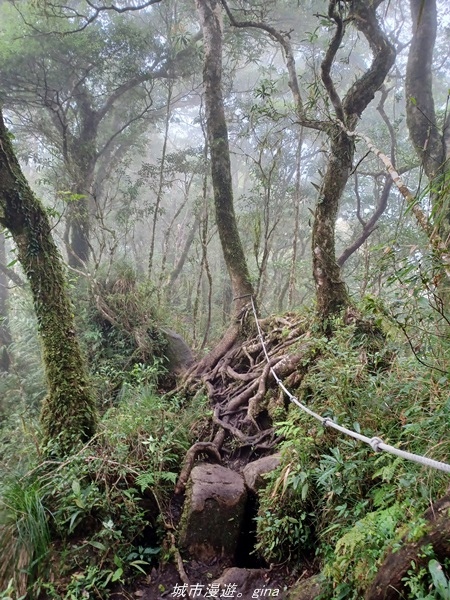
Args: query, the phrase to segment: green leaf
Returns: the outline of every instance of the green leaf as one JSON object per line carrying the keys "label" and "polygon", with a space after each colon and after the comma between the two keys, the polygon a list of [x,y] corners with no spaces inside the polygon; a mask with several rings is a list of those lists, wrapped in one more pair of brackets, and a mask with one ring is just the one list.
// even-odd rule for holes
{"label": "green leaf", "polygon": [[72,489],[74,494],[78,496],[79,496],[81,492],[81,488],[80,484],[78,480],[74,480],[72,483]]}
{"label": "green leaf", "polygon": [[443,600],[450,600],[450,583],[447,579],[443,571],[441,564],[437,560],[433,559],[429,561],[428,566],[433,582],[437,592]]}
{"label": "green leaf", "polygon": [[123,574],[123,570],[122,568],[118,568],[113,574],[111,580],[113,582],[120,580]]}
{"label": "green leaf", "polygon": [[167,472],[165,471],[161,473],[161,475],[162,479],[171,483],[175,484],[178,476],[177,473],[171,472]]}
{"label": "green leaf", "polygon": [[123,565],[123,563],[121,559],[116,554],[114,557],[114,563],[117,567],[121,568]]}
{"label": "green leaf", "polygon": [[77,518],[81,513],[81,511],[76,511],[76,512],[72,514],[69,524],[69,533],[73,531],[75,521]]}
{"label": "green leaf", "polygon": [[102,551],[106,551],[107,549],[106,547],[103,543],[95,541],[88,541],[88,544]]}
{"label": "green leaf", "polygon": [[144,565],[148,566],[149,564],[148,562],[141,560],[137,560],[130,563],[130,566],[132,566],[136,569],[143,573],[145,576],[146,574],[145,570],[139,565]]}
{"label": "green leaf", "polygon": [[306,481],[302,487],[301,492],[301,496],[302,500],[305,500],[307,498],[309,487],[309,485]]}

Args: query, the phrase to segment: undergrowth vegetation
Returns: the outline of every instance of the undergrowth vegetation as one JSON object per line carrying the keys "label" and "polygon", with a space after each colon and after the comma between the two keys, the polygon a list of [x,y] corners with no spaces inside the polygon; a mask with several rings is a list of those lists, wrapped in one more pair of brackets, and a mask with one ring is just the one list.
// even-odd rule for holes
{"label": "undergrowth vegetation", "polygon": [[[261,499],[257,520],[258,552],[269,562],[289,561],[293,563],[303,560],[322,572],[323,599],[361,599],[387,552],[399,544],[406,531],[409,539],[424,531],[423,511],[434,501],[445,494],[448,487],[448,475],[393,456],[384,452],[376,453],[368,446],[323,426],[302,411],[294,404],[290,404],[287,414],[277,424],[278,433],[284,438],[280,446],[282,460],[279,469],[270,476],[268,485]],[[318,357],[306,372],[297,391],[297,398],[317,413],[368,437],[379,436],[384,442],[411,452],[449,463],[450,449],[448,430],[450,418],[450,401],[440,373],[431,371],[387,340],[367,359],[367,345],[357,327],[340,324],[330,339],[318,339]],[[407,583],[410,599],[447,598],[436,585],[438,574],[446,575],[430,550],[430,569],[412,564]]]}
{"label": "undergrowth vegetation", "polygon": [[[158,387],[165,370],[158,357],[137,357],[128,365],[117,362],[123,349],[108,337],[115,356],[102,354],[95,367],[96,386],[103,381],[102,416],[98,435],[74,454],[58,461],[40,454],[37,400],[42,395],[38,376],[33,387],[29,373],[23,381],[17,371],[2,378],[0,384],[18,402],[0,428],[0,457],[3,475],[0,490],[0,598],[16,600],[28,598],[75,600],[90,598],[106,599],[114,585],[126,584],[148,572],[151,566],[171,559],[172,547],[166,532],[174,530],[170,502],[184,456],[194,442],[207,439],[211,431],[211,416],[205,397],[163,396]],[[320,572],[323,600],[357,600],[363,597],[386,555],[407,540],[419,539],[425,530],[424,511],[447,491],[449,476],[373,449],[322,425],[291,404],[283,407],[270,390],[266,405],[280,437],[281,466],[267,478],[268,486],[260,493],[254,552],[269,564],[308,565],[309,572]],[[387,315],[369,317],[364,328],[359,321],[349,323],[337,318],[333,325],[333,335],[327,337],[308,314],[310,350],[295,392],[299,400],[321,415],[347,427],[403,449],[449,463],[450,457],[449,423],[450,403],[442,373],[424,366],[400,344]],[[409,598],[416,600],[449,599],[449,564],[434,555],[433,547],[423,548],[421,562],[411,564],[405,583]],[[28,358],[30,365],[38,365],[38,347],[32,342]],[[99,368],[100,364],[114,370],[114,386],[109,387],[109,373]],[[16,324],[15,339],[26,339],[25,332]],[[23,360],[18,343],[16,364]]]}
{"label": "undergrowth vegetation", "polygon": [[158,376],[168,375],[163,367],[166,362],[166,341],[159,328],[161,319],[155,307],[155,289],[147,282],[138,282],[135,271],[127,265],[120,262],[113,267],[112,272],[100,273],[87,290],[81,295],[83,308],[80,312],[80,328],[83,342],[90,366],[91,377],[101,409],[112,405],[128,385],[145,384],[149,381],[157,381]]}
{"label": "undergrowth vegetation", "polygon": [[128,386],[122,394],[121,403],[105,412],[98,435],[77,453],[61,462],[31,459],[26,472],[19,476],[14,468],[2,485],[0,511],[0,534],[2,538],[0,580],[7,597],[62,598],[69,600],[88,597],[107,599],[109,587],[116,583],[124,583],[145,572],[154,561],[169,551],[164,549],[168,504],[182,459],[205,421],[204,399],[200,398],[185,406],[181,399],[160,397],[147,380],[146,385]]}

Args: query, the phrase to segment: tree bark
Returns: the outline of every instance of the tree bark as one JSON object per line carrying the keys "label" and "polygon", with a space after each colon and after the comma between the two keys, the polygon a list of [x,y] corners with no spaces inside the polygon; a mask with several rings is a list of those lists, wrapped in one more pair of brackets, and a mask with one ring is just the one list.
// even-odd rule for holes
{"label": "tree bark", "polygon": [[76,193],[79,199],[71,201],[67,214],[67,232],[65,238],[68,265],[83,272],[89,260],[91,251],[90,238],[91,222],[90,195],[90,190],[79,187]]}
{"label": "tree bark", "polygon": [[[335,254],[335,228],[340,199],[347,183],[351,170],[354,154],[354,144],[351,138],[346,132],[340,131],[338,124],[328,128],[330,139],[330,156],[315,213],[312,237],[313,259],[313,271],[316,287],[317,311],[320,317],[325,321],[332,315],[338,312],[349,303],[348,295]],[[322,80],[334,110],[335,117],[351,131],[355,129],[361,115],[382,85],[395,60],[395,50],[378,23],[376,10],[380,2],[370,3],[360,0],[351,3],[349,16],[367,40],[373,54],[372,63],[366,72],[352,84],[344,98],[340,99],[331,77],[331,70],[335,57],[344,37],[344,22],[341,12],[340,4],[335,0],[329,1],[328,17],[336,23],[336,29],[321,66]]]}
{"label": "tree bark", "polygon": [[349,304],[349,300],[345,284],[341,277],[341,270],[336,260],[335,245],[335,228],[340,199],[345,188],[349,176],[354,154],[354,144],[346,135],[336,131],[331,142],[330,155],[319,198],[316,207],[312,234],[313,264],[313,272],[316,288],[317,312],[322,319],[326,319],[336,313]]}
{"label": "tree bark", "polygon": [[248,303],[248,297],[254,293],[241,241],[239,235],[234,208],[227,124],[226,124],[222,86],[222,12],[220,0],[196,0],[196,4],[204,39],[204,70],[203,74],[205,93],[205,100],[207,131],[211,158],[211,168],[216,220],[221,244],[235,299],[235,315]]}
{"label": "tree bark", "polygon": [[437,127],[432,85],[432,62],[437,30],[437,15],[436,0],[410,0],[411,13],[413,24],[413,32],[407,65],[405,85],[407,120],[407,124],[411,139],[424,167],[427,176],[431,181],[442,172],[445,160],[445,148],[444,139]]}
{"label": "tree bark", "polygon": [[89,387],[87,374],[75,330],[73,312],[67,293],[61,258],[51,235],[51,227],[44,208],[36,198],[24,177],[14,151],[0,111],[0,223],[10,231],[18,251],[18,258],[30,284],[42,342],[44,363],[48,388],[48,394],[44,402],[41,418],[47,450],[56,453],[69,453],[81,442],[88,440],[95,432],[97,419],[95,402]]}
{"label": "tree bark", "polygon": [[447,122],[443,124],[443,133],[439,132],[435,108],[433,90],[432,66],[437,30],[437,11],[436,0],[410,0],[413,33],[408,57],[405,84],[407,123],[409,134],[430,184],[430,195],[432,206],[432,212],[430,222],[430,230],[437,233],[438,237],[443,240],[444,252],[435,253],[437,269],[442,272],[436,278],[444,307],[448,310],[450,303],[450,280],[448,272],[448,260],[442,260],[443,257],[448,258],[450,234],[450,212],[448,204],[448,189],[450,177],[450,140],[448,136],[450,120],[447,115]]}
{"label": "tree bark", "polygon": [[[0,271],[0,372],[8,372],[10,367],[10,358],[8,348],[12,341],[11,335],[8,322],[9,308],[9,301],[8,278],[5,272]],[[0,235],[0,263],[5,264],[6,262],[6,258],[5,237],[3,231]]]}

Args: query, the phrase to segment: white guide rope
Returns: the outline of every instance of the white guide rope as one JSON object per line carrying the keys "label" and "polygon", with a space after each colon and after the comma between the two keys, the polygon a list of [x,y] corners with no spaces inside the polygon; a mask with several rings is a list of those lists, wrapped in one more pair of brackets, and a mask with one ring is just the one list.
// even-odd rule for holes
{"label": "white guide rope", "polygon": [[[370,445],[375,452],[384,451],[408,460],[449,473],[450,473],[450,465],[446,463],[438,461],[419,455],[404,451],[385,443],[378,437],[368,437],[339,425],[330,418],[319,415],[300,402],[284,385],[272,367],[270,367],[270,371],[277,384],[294,404],[295,404],[306,413],[321,422],[324,427],[331,427],[353,438]],[[253,298],[251,297],[252,308],[258,331],[258,335],[261,342],[266,361],[270,364],[270,359],[265,344],[263,336],[258,320]]]}

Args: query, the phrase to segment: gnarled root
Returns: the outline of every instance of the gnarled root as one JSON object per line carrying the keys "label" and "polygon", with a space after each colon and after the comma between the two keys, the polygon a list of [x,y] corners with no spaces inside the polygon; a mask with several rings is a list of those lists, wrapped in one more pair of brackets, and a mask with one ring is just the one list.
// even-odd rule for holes
{"label": "gnarled root", "polygon": [[185,457],[183,464],[175,489],[175,495],[184,492],[185,488],[196,459],[199,454],[207,454],[210,458],[219,463],[221,463],[221,457],[217,446],[211,442],[197,442],[189,449]]}

